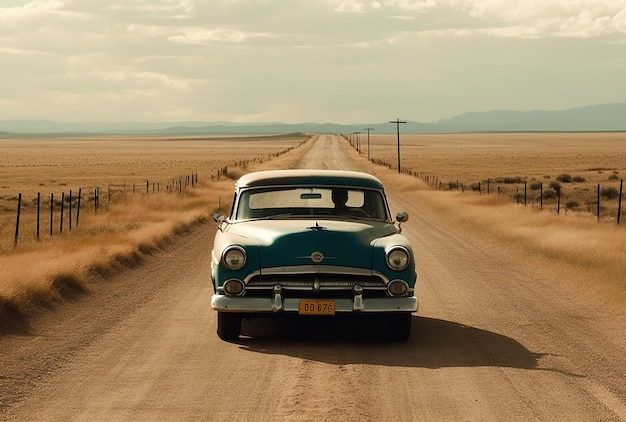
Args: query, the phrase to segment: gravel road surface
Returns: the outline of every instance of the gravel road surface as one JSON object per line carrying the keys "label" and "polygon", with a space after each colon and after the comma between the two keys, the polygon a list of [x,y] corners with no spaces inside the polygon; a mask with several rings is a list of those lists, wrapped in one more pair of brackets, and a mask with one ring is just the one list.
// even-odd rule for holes
{"label": "gravel road surface", "polygon": [[[609,421],[626,420],[626,322],[622,314],[594,305],[582,294],[516,260],[514,250],[494,246],[485,239],[449,227],[427,207],[408,199],[385,182],[393,213],[406,209],[411,219],[402,226],[414,245],[419,277],[420,311],[414,315],[412,336],[407,343],[388,343],[381,338],[382,325],[323,319],[296,321],[257,320],[243,323],[243,339],[225,343],[216,336],[216,313],[210,309],[210,253],[215,226],[209,223],[199,225],[138,265],[89,283],[88,292],[68,292],[67,301],[42,314],[23,329],[0,337],[0,419],[14,421],[358,421]],[[360,169],[363,160],[338,137],[322,134],[302,157],[300,168]]]}

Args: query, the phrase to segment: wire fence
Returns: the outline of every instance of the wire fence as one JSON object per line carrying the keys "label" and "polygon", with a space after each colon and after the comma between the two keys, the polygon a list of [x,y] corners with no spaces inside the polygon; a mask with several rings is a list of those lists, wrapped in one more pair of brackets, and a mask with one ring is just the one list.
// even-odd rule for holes
{"label": "wire fence", "polygon": [[[64,230],[71,230],[79,225],[81,212],[87,207],[91,208],[95,214],[101,212],[102,208],[111,204],[119,198],[129,195],[150,195],[162,193],[185,195],[189,189],[195,188],[198,183],[198,174],[193,172],[189,175],[172,179],[166,183],[146,181],[138,184],[134,183],[108,184],[104,193],[100,187],[83,187],[56,195],[52,193],[45,197],[38,191],[36,198],[23,198],[22,192],[17,195],[17,207],[14,240],[14,248],[18,243],[23,223],[22,218],[24,212],[34,212],[35,230],[35,237],[38,241],[42,235],[47,234],[51,237],[63,234]],[[102,203],[103,192],[105,196],[106,204]]]}
{"label": "wire fence", "polygon": [[[174,178],[164,183],[157,181],[146,180],[145,182],[135,183],[108,184],[105,190],[98,186],[83,187],[58,194],[51,193],[49,197],[43,197],[40,191],[35,198],[24,198],[21,192],[17,197],[17,211],[15,221],[15,231],[13,245],[17,247],[23,227],[22,217],[24,211],[32,212],[30,203],[35,209],[35,237],[38,241],[42,235],[47,234],[51,237],[72,229],[79,226],[81,212],[87,207],[93,210],[96,214],[100,212],[102,208],[111,204],[119,198],[128,195],[149,195],[163,193],[172,193],[185,194],[191,188],[195,188],[198,183],[198,175],[196,171],[184,177]],[[234,161],[232,167],[246,168],[249,164],[258,163],[280,156],[300,146],[310,139],[309,135],[297,145],[290,147],[278,152],[251,159]],[[225,177],[229,177],[229,166],[217,168],[211,176],[211,180],[215,180]],[[103,199],[108,202],[103,203]]]}
{"label": "wire fence", "polygon": [[[399,172],[419,178],[427,184],[438,190],[445,190],[470,191],[482,195],[507,195],[516,203],[543,209],[548,206],[558,214],[565,211],[581,208],[581,204],[575,201],[566,201],[563,205],[562,200],[564,193],[563,186],[572,181],[562,175],[565,183],[553,182],[546,184],[539,182],[529,183],[521,178],[487,178],[477,182],[473,182],[468,184],[458,180],[445,180],[435,175],[424,174],[402,166]],[[589,197],[585,202],[588,212],[593,213],[599,221],[603,218],[615,220],[617,224],[621,223],[623,188],[623,178],[618,183],[603,185],[597,184],[594,197]],[[394,169],[394,165],[380,159],[371,159],[372,163]],[[604,205],[615,203],[616,207],[607,207]]]}

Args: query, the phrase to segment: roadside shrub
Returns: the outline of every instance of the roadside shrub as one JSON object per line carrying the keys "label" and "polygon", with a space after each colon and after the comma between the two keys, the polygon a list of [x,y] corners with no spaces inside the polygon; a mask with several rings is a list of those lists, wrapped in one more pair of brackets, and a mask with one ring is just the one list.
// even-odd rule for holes
{"label": "roadside shrub", "polygon": [[522,177],[516,176],[518,177],[499,177],[495,179],[496,184],[497,183],[506,184],[519,184],[524,183],[524,179]]}
{"label": "roadside shrub", "polygon": [[617,174],[613,174],[609,176],[608,179],[609,180],[618,180],[619,178]]}
{"label": "roadside shrub", "polygon": [[556,199],[557,197],[557,193],[555,190],[547,188],[549,189],[543,189],[543,199]]}
{"label": "roadside shrub", "polygon": [[581,183],[586,181],[586,179],[584,177],[580,176],[574,176],[572,179],[573,182],[577,183]]}
{"label": "roadside shrub", "polygon": [[559,182],[554,181],[549,184],[550,188],[554,190],[556,192],[554,193],[560,194],[561,192],[561,186]]}
{"label": "roadside shrub", "polygon": [[565,203],[565,208],[568,209],[574,209],[578,207],[579,207],[580,204],[576,201],[570,200]]}
{"label": "roadside shrub", "polygon": [[571,183],[572,181],[572,176],[568,174],[563,173],[563,174],[558,175],[556,178],[559,182],[566,183]]}
{"label": "roadside shrub", "polygon": [[601,196],[606,198],[609,199],[614,199],[618,197],[618,190],[614,187],[602,187],[600,191]]}
{"label": "roadside shrub", "polygon": [[542,183],[540,182],[535,182],[530,184],[530,189],[533,190],[540,190],[542,185]]}

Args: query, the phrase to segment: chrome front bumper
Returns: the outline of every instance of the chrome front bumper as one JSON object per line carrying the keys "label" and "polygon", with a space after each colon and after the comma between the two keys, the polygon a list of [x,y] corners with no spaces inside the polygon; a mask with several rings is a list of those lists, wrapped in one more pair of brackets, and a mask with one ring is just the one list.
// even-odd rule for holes
{"label": "chrome front bumper", "polygon": [[[284,298],[279,294],[274,294],[272,298],[259,298],[240,296],[233,297],[224,295],[214,294],[211,301],[212,309],[222,312],[257,313],[298,312],[299,308],[300,298]],[[370,313],[393,312],[414,312],[418,310],[418,301],[416,297],[399,297],[369,298],[365,299],[360,295],[356,295],[351,299],[347,298],[329,299],[335,301],[335,313],[353,313],[357,312]]]}

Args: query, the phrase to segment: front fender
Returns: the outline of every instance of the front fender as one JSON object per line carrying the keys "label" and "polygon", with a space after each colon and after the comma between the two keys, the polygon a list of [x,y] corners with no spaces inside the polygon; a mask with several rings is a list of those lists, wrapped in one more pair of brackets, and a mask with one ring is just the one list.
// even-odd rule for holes
{"label": "front fender", "polygon": [[[225,280],[232,278],[245,279],[247,275],[258,270],[260,265],[259,250],[259,244],[252,239],[239,235],[226,232],[218,232],[216,235],[213,249],[211,253],[211,276],[213,283],[215,289],[223,284]],[[234,271],[227,268],[222,265],[221,260],[222,254],[225,249],[232,245],[237,245],[242,247],[246,253],[246,263],[241,269]]]}
{"label": "front fender", "polygon": [[[398,233],[377,239],[373,242],[374,270],[384,274],[389,280],[400,279],[406,281],[410,288],[414,288],[417,278],[417,274],[415,270],[415,260],[413,250],[409,241],[404,235]],[[400,271],[391,269],[387,264],[385,256],[387,250],[395,246],[401,246],[409,251],[410,259],[409,265],[404,269]]]}

